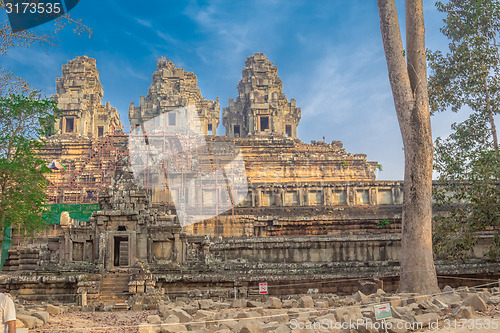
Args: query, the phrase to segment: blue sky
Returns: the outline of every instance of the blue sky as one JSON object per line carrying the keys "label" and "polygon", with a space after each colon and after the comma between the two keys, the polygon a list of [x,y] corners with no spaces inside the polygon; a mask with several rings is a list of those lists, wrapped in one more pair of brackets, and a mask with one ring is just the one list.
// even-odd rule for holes
{"label": "blue sky", "polygon": [[[156,65],[156,57],[164,56],[197,75],[200,89],[205,98],[214,100],[219,95],[221,107],[227,106],[229,98],[235,98],[245,59],[256,52],[264,52],[277,67],[287,99],[295,98],[302,109],[302,117],[298,129],[298,136],[302,141],[321,140],[324,135],[327,141],[342,140],[347,152],[367,154],[369,160],[383,164],[383,171],[378,173],[378,179],[403,179],[404,160],[401,137],[394,109],[380,34],[376,1],[362,0],[331,0],[185,1],[150,1],[146,2],[109,0],[100,2],[82,0],[71,12],[73,18],[82,18],[84,23],[93,29],[92,37],[74,34],[70,26],[57,34],[59,47],[36,47],[11,49],[7,55],[0,58],[2,66],[12,70],[48,96],[55,93],[55,79],[61,76],[61,66],[74,57],[84,55],[95,58],[104,90],[104,102],[110,102],[120,113],[122,122],[128,126],[127,114],[130,101],[139,104],[139,96],[147,94]],[[424,0],[427,47],[433,49],[444,49],[448,44],[439,31],[443,16],[434,8],[434,1]],[[463,120],[467,115],[447,112],[432,117],[434,137],[449,135],[451,122]],[[49,32],[55,29],[51,22],[34,29],[40,32]],[[404,31],[404,1],[398,1],[401,23]],[[2,12],[0,19],[7,20],[6,14]],[[222,125],[217,132],[224,134]]]}

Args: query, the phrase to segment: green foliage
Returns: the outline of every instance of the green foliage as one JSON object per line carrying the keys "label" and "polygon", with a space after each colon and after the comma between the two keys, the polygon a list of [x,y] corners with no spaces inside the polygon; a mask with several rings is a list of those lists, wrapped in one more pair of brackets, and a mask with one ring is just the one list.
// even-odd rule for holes
{"label": "green foliage", "polygon": [[436,216],[433,233],[434,248],[438,254],[453,258],[464,259],[477,242],[477,232],[495,230],[495,240],[487,253],[493,258],[499,258],[500,244],[498,237],[500,209],[500,162],[494,117],[500,111],[500,59],[497,41],[500,28],[500,1],[496,0],[469,1],[463,0],[450,0],[445,4],[439,0],[436,4],[438,10],[447,14],[444,26],[441,30],[450,40],[448,53],[444,54],[440,51],[428,54],[431,75],[428,81],[431,112],[443,111],[449,108],[455,113],[464,107],[469,107],[473,112],[467,120],[461,123],[452,125],[453,133],[446,139],[438,138],[435,143],[435,170],[439,172],[439,185],[434,192],[434,198],[439,205],[446,206],[448,213]]}
{"label": "green foliage", "polygon": [[[438,215],[435,220],[433,234],[434,248],[437,253],[454,259],[465,259],[470,251],[477,242],[476,232],[495,229],[497,240],[500,224],[500,165],[498,156],[494,151],[487,120],[482,113],[474,113],[464,122],[452,125],[453,132],[448,138],[436,140],[434,169],[440,173],[439,186],[435,188],[434,197],[438,204],[447,208],[450,212]],[[487,254],[493,259],[498,258],[499,243],[496,239]]]}
{"label": "green foliage", "polygon": [[468,106],[475,111],[486,111],[487,94],[492,104],[492,109],[498,110],[499,94],[499,86],[500,61],[498,53],[497,34],[500,28],[500,5],[498,1],[492,0],[477,1],[457,0],[452,0],[444,4],[438,1],[436,5],[439,11],[447,13],[447,17],[444,21],[445,25],[441,30],[451,41],[449,45],[449,52],[445,55],[440,51],[428,54],[430,68],[433,73],[429,78],[428,82],[430,93],[430,107],[432,112],[443,111],[449,107],[454,111],[458,111],[464,106]]}
{"label": "green foliage", "polygon": [[390,223],[387,219],[383,219],[377,224],[377,228],[384,228],[390,225]]}
{"label": "green foliage", "polygon": [[46,225],[44,214],[46,210],[46,196],[44,191],[48,183],[43,173],[51,171],[45,166],[44,161],[37,156],[36,151],[42,146],[43,142],[40,138],[49,135],[54,123],[56,115],[56,106],[55,102],[40,98],[35,92],[28,96],[20,95],[11,95],[7,97],[0,97],[0,227],[18,224],[25,233],[30,234],[42,228]]}

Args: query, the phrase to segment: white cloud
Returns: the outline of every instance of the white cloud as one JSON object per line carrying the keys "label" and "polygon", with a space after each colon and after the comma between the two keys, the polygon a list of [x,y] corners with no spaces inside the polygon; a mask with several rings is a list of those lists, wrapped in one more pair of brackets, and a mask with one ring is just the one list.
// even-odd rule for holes
{"label": "white cloud", "polygon": [[139,24],[146,27],[151,28],[152,26],[152,22],[149,20],[142,19],[138,18],[135,18],[138,24]]}

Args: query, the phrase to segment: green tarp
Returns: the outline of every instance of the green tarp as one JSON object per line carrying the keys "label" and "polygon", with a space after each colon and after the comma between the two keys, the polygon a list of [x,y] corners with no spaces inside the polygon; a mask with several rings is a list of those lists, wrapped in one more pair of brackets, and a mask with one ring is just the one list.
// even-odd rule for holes
{"label": "green tarp", "polygon": [[4,232],[2,246],[1,252],[0,267],[0,272],[3,268],[3,266],[5,262],[8,257],[8,251],[10,248],[12,239],[11,236],[11,225],[9,225],[4,228]]}
{"label": "green tarp", "polygon": [[97,203],[93,204],[55,204],[49,205],[49,211],[47,215],[49,218],[49,224],[59,224],[61,212],[65,211],[69,212],[70,217],[76,219],[83,221],[87,221],[93,212],[99,210],[98,204]]}
{"label": "green tarp", "polygon": [[[49,211],[46,215],[48,218],[48,224],[59,224],[60,220],[61,212],[65,211],[69,212],[70,217],[76,219],[83,221],[88,221],[92,213],[99,210],[98,204],[53,204],[48,206]],[[4,227],[4,231],[3,240],[1,245],[0,272],[3,268],[3,266],[8,256],[8,251],[11,245],[11,225]]]}

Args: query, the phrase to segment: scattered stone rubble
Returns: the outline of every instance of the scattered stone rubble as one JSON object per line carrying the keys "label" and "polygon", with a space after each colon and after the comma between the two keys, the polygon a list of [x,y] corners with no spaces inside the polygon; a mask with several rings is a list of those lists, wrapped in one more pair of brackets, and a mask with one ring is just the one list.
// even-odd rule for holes
{"label": "scattered stone rubble", "polygon": [[[323,332],[332,332],[347,333],[362,332],[375,333],[384,331],[376,320],[373,305],[387,303],[391,305],[393,318],[387,319],[388,333],[404,333],[409,331],[443,327],[449,322],[478,318],[474,323],[498,322],[500,318],[500,292],[498,287],[481,289],[462,287],[455,289],[446,286],[440,294],[432,296],[412,294],[387,294],[380,288],[368,296],[360,291],[350,296],[340,296],[332,294],[293,296],[284,298],[268,297],[264,302],[254,299],[218,300],[181,297],[172,302],[166,296],[160,296],[147,302],[156,303],[153,310],[146,304],[141,305],[134,310],[150,309],[147,319],[138,326],[138,333],[175,332],[211,332],[240,333]],[[65,312],[90,311],[85,307],[44,304],[18,304],[18,327],[41,328],[55,316],[64,315]]]}

